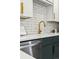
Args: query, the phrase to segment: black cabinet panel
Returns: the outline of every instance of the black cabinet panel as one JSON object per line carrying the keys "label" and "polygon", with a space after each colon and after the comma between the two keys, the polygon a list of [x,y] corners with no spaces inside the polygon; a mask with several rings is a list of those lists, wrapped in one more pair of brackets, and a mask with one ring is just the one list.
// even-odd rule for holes
{"label": "black cabinet panel", "polygon": [[59,36],[55,36],[57,37],[54,37],[54,59],[59,59]]}
{"label": "black cabinet panel", "polygon": [[55,44],[55,49],[54,47],[55,50],[54,57],[57,58],[59,57],[59,44]]}
{"label": "black cabinet panel", "polygon": [[48,46],[42,47],[41,52],[42,52],[41,55],[41,59],[53,59],[52,48],[52,46],[50,45]]}
{"label": "black cabinet panel", "polygon": [[51,43],[51,39],[49,38],[42,38],[42,40],[41,40],[43,45],[50,44]]}
{"label": "black cabinet panel", "polygon": [[[37,41],[34,41],[32,43],[38,42],[37,41],[39,41],[40,43],[37,44],[33,46],[32,47],[30,46],[32,48],[32,54],[31,54],[31,52],[29,52],[30,51],[28,47],[26,47],[20,50],[23,50],[26,53],[30,55],[31,55],[37,59],[59,59],[59,36],[47,37],[46,38],[40,38],[40,39],[37,39]],[[33,54],[33,55],[32,54]]]}
{"label": "black cabinet panel", "polygon": [[59,59],[59,36],[53,36],[55,37],[42,38],[41,41],[41,59]]}
{"label": "black cabinet panel", "polygon": [[42,38],[41,41],[41,59],[59,59],[59,36],[53,36],[55,37]]}

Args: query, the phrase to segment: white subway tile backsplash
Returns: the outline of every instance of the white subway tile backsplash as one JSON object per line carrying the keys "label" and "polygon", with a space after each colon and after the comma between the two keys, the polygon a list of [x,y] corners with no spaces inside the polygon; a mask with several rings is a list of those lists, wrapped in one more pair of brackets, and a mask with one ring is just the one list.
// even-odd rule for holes
{"label": "white subway tile backsplash", "polygon": [[[25,28],[25,31],[29,34],[37,34],[38,32],[38,23],[42,20],[47,21],[45,20],[50,18],[46,16],[48,16],[47,12],[50,12],[46,10],[47,7],[40,4],[34,3],[33,6],[33,14],[34,18],[32,18],[21,21],[21,26],[22,24]],[[56,26],[52,23],[46,23],[45,32],[50,33],[50,31],[52,31],[55,27]],[[51,14],[50,17],[52,17]]]}
{"label": "white subway tile backsplash", "polygon": [[21,23],[25,28],[26,32],[29,34],[37,34],[38,32],[38,27],[37,29],[38,25],[38,21],[35,20],[37,19],[32,18],[30,19],[28,19],[21,21]]}

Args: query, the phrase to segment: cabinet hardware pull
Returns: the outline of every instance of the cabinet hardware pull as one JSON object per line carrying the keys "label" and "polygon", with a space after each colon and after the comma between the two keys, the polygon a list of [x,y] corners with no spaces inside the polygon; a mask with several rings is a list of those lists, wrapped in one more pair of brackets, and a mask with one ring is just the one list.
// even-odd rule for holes
{"label": "cabinet hardware pull", "polygon": [[24,4],[25,3],[21,2],[21,14],[25,13],[24,12]]}

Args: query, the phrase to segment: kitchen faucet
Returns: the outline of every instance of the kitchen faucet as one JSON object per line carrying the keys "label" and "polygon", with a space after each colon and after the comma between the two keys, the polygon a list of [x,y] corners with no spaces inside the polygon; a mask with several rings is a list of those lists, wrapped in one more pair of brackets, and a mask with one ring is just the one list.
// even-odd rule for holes
{"label": "kitchen faucet", "polygon": [[40,21],[38,25],[38,34],[42,34],[40,33],[42,32],[40,26],[41,28],[40,24],[43,23],[45,28],[46,25],[44,21]]}

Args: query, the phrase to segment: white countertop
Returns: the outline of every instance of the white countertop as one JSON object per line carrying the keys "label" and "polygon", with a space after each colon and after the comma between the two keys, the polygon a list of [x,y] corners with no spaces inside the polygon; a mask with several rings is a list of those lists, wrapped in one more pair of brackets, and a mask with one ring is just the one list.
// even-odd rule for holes
{"label": "white countertop", "polygon": [[48,34],[38,34],[30,35],[22,36],[20,37],[20,41],[30,40],[42,38],[55,36],[60,35],[57,33],[50,33]]}
{"label": "white countertop", "polygon": [[35,58],[27,54],[22,51],[20,51],[20,59],[35,59]]}

